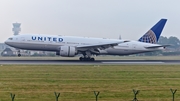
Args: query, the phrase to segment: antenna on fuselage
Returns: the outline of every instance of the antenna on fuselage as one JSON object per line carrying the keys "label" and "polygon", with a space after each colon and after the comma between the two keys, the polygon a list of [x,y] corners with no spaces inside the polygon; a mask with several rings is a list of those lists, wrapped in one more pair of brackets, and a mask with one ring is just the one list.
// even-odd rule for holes
{"label": "antenna on fuselage", "polygon": [[21,27],[21,23],[13,23],[13,27],[12,30],[14,33],[14,35],[19,35],[19,34],[21,30],[20,25]]}
{"label": "antenna on fuselage", "polygon": [[119,40],[121,40],[121,35],[119,35]]}

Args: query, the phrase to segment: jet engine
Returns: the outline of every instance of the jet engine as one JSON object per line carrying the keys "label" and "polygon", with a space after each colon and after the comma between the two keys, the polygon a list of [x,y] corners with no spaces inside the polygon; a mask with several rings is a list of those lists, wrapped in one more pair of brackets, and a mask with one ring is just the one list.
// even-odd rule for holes
{"label": "jet engine", "polygon": [[58,52],[57,50],[56,55],[59,55],[65,57],[74,57],[76,55],[76,51],[75,47],[69,46],[61,46],[58,48]]}

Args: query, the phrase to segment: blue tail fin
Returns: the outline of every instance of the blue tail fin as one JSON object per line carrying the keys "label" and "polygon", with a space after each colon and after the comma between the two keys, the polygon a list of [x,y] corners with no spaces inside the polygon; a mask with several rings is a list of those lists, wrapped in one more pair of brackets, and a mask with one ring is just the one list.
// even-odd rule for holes
{"label": "blue tail fin", "polygon": [[148,43],[150,43],[154,44],[158,42],[159,38],[164,27],[166,23],[167,19],[162,19],[157,23],[147,32],[137,41]]}

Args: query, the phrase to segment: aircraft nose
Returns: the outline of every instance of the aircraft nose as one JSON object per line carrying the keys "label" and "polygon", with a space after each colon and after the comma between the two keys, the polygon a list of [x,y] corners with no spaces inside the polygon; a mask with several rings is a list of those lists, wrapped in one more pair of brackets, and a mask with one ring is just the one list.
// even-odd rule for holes
{"label": "aircraft nose", "polygon": [[9,40],[6,40],[4,43],[8,45],[9,45],[10,41],[9,43]]}
{"label": "aircraft nose", "polygon": [[7,44],[8,43],[7,40],[3,43]]}
{"label": "aircraft nose", "polygon": [[8,42],[7,41],[4,42],[7,46]]}

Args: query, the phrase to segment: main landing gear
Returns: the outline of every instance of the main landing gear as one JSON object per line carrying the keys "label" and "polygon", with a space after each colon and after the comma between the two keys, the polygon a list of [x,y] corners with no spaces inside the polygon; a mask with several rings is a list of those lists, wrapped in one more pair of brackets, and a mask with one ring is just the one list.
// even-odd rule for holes
{"label": "main landing gear", "polygon": [[82,53],[83,55],[83,57],[80,57],[79,60],[82,61],[95,61],[95,59],[91,57],[92,55],[90,51],[87,51]]}
{"label": "main landing gear", "polygon": [[18,50],[18,57],[21,57],[20,50]]}
{"label": "main landing gear", "polygon": [[95,61],[95,59],[90,57],[80,57],[79,60],[82,61]]}

